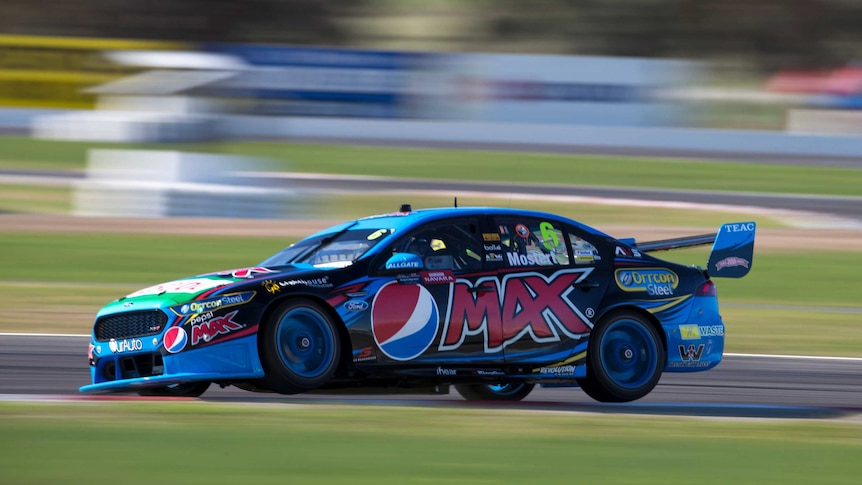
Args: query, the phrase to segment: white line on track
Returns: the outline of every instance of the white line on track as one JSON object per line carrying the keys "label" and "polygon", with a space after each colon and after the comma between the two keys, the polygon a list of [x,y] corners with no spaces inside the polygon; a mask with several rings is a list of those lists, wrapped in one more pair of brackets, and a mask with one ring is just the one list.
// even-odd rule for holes
{"label": "white line on track", "polygon": [[858,362],[862,362],[862,358],[848,357],[816,356],[788,355],[756,354],[724,353],[723,355],[727,357],[759,358],[785,359],[815,360]]}
{"label": "white line on track", "polygon": [[[850,357],[818,356],[788,355],[758,354],[724,353],[723,355],[727,357],[756,358],[789,359],[816,360],[856,362],[862,362],[862,358]],[[77,334],[57,334],[35,333],[0,333],[0,337],[60,337],[83,338],[89,338],[91,335]]]}

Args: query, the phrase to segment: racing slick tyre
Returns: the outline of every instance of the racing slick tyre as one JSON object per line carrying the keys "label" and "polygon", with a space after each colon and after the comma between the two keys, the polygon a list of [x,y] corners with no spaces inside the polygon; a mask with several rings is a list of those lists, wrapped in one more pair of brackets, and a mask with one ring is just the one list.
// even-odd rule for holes
{"label": "racing slick tyre", "polygon": [[534,384],[528,383],[506,383],[497,385],[485,384],[458,384],[454,385],[457,392],[467,400],[504,401],[519,401],[525,398],[534,388]]}
{"label": "racing slick tyre", "polygon": [[264,382],[270,390],[284,394],[295,394],[318,388],[327,383],[337,369],[341,352],[339,334],[336,324],[327,312],[317,304],[307,300],[302,299],[288,301],[277,308],[260,333],[260,353],[265,372]]}
{"label": "racing slick tyre", "polygon": [[577,381],[587,395],[600,402],[626,402],[636,400],[645,396],[655,387],[659,380],[666,360],[666,352],[659,334],[655,327],[643,316],[634,312],[625,311],[610,314],[598,323],[591,334],[587,357],[587,376]]}
{"label": "racing slick tyre", "polygon": [[163,387],[142,389],[137,394],[144,396],[173,397],[186,397],[195,398],[201,396],[210,386],[211,382],[194,382],[190,383],[176,384]]}

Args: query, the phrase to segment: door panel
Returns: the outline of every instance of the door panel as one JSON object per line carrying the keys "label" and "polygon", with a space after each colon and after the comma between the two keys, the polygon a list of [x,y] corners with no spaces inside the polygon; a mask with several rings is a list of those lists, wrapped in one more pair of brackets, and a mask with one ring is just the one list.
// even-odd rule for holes
{"label": "door panel", "polygon": [[375,344],[379,351],[393,360],[438,364],[483,360],[490,363],[503,361],[502,347],[495,344],[500,338],[499,300],[496,295],[496,271],[487,272],[483,265],[484,252],[480,219],[459,218],[433,224],[407,234],[394,245],[393,252],[407,252],[421,256],[424,267],[419,271],[384,277],[392,280],[381,287],[372,304],[371,323]]}
{"label": "door panel", "polygon": [[[580,238],[571,238],[563,224],[558,221],[519,217],[501,218],[495,219],[495,226],[500,232],[505,258],[498,268],[498,284],[501,306],[502,338],[506,362],[560,362],[571,356],[574,350],[589,334],[593,325],[592,320],[606,288],[607,280],[600,277],[601,273],[597,267],[602,258],[597,249],[588,257],[589,246]],[[574,239],[581,242],[577,245],[573,244]]]}

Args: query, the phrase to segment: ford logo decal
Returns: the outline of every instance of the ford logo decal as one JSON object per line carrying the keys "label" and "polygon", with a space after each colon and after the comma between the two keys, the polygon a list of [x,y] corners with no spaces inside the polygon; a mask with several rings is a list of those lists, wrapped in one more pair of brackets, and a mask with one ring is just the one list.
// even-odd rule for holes
{"label": "ford logo decal", "polygon": [[369,306],[368,303],[362,300],[350,300],[344,304],[344,308],[349,311],[353,312],[366,310]]}

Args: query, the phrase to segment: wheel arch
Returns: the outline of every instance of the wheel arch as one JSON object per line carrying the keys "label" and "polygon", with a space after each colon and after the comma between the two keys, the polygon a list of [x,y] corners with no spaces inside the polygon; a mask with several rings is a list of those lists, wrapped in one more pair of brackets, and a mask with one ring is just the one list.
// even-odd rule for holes
{"label": "wheel arch", "polygon": [[656,331],[660,337],[662,346],[665,352],[665,358],[662,364],[663,368],[667,366],[668,358],[668,349],[667,336],[661,323],[655,315],[648,311],[640,307],[633,305],[621,305],[605,310],[594,322],[598,322],[615,314],[629,312],[635,313],[645,318]]}
{"label": "wheel arch", "polygon": [[[341,343],[339,362],[336,372],[336,376],[340,376],[347,373],[352,362],[352,345],[349,333],[344,322],[332,306],[327,301],[320,297],[312,294],[302,293],[294,293],[276,298],[268,303],[261,315],[259,333],[267,325],[271,324],[272,316],[280,306],[289,301],[294,300],[307,300],[316,304],[325,311],[332,319],[335,323],[338,330]],[[258,339],[258,352],[261,352],[260,346],[262,345],[261,339]]]}

